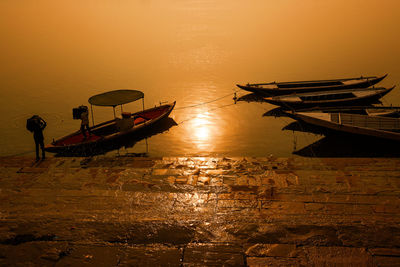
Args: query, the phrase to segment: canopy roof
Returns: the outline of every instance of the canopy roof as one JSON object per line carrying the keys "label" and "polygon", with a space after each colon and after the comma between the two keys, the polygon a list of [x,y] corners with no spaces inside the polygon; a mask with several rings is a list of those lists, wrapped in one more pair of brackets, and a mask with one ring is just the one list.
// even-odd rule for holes
{"label": "canopy roof", "polygon": [[103,93],[90,97],[88,101],[90,104],[98,106],[113,106],[113,107],[131,102],[135,101],[141,98],[144,98],[144,93],[140,91],[136,90],[130,90],[124,89],[122,90],[116,90]]}

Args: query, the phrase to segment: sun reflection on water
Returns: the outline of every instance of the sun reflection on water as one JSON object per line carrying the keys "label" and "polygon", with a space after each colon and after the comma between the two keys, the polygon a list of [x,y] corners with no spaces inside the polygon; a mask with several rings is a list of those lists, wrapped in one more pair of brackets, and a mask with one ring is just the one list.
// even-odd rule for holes
{"label": "sun reflection on water", "polygon": [[208,112],[204,112],[206,113],[201,113],[196,115],[196,116],[192,121],[191,119],[190,127],[187,129],[192,132],[191,133],[193,144],[195,144],[197,149],[204,151],[209,151],[212,149],[213,145],[212,139],[213,137],[213,125],[211,121],[210,120]]}
{"label": "sun reflection on water", "polygon": [[210,137],[210,131],[207,119],[199,117],[197,117],[193,123],[195,128],[194,132],[195,136],[198,140],[205,141],[207,141]]}

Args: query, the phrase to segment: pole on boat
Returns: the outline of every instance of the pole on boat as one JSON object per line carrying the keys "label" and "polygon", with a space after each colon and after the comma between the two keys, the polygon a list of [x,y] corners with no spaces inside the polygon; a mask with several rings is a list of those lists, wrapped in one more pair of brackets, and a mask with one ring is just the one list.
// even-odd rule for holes
{"label": "pole on boat", "polygon": [[115,110],[115,106],[113,106],[114,120],[116,117]]}
{"label": "pole on boat", "polygon": [[143,96],[142,100],[143,112],[145,108],[144,107],[144,98]]}
{"label": "pole on boat", "polygon": [[95,123],[94,122],[93,108],[93,107],[92,103],[91,106],[91,111],[92,121],[93,127]]}

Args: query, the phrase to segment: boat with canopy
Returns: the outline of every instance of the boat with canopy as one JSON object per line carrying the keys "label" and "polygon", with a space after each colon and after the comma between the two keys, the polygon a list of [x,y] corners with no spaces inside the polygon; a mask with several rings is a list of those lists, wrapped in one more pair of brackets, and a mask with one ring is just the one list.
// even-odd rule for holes
{"label": "boat with canopy", "polygon": [[[123,137],[133,136],[156,126],[156,123],[167,117],[172,111],[176,102],[165,104],[148,109],[144,109],[144,93],[140,91],[123,89],[124,90],[116,90],[103,93],[90,97],[88,101],[91,106],[91,114],[93,126],[89,127],[90,135],[86,138],[80,130],[55,140],[44,148],[49,152],[58,153],[82,151],[86,151],[96,147],[111,143]],[[114,119],[97,124],[94,123],[93,106],[113,107]],[[142,99],[143,110],[135,113],[124,112],[122,105]],[[117,117],[115,108],[121,105],[121,117]]]}

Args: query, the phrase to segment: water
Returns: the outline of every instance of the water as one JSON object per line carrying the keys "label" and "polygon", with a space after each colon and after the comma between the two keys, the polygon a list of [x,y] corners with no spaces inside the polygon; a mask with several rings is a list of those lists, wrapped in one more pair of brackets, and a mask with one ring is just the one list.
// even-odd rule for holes
{"label": "water", "polygon": [[[150,107],[162,101],[177,101],[177,106],[170,116],[179,124],[165,132],[147,139],[148,153],[153,156],[290,156],[293,151],[317,141],[321,136],[280,130],[292,119],[285,118],[263,117],[263,113],[275,107],[264,103],[233,103],[233,93],[238,89],[238,96],[246,94],[235,87],[236,83],[321,79],[390,74],[380,85],[391,86],[400,82],[399,52],[400,40],[398,33],[400,3],[396,0],[342,1],[333,0],[279,1],[178,0],[96,1],[20,1],[2,0],[0,4],[0,33],[2,37],[0,68],[0,155],[32,155],[33,141],[31,134],[25,129],[26,119],[36,113],[49,122],[45,132],[45,143],[80,128],[79,121],[72,120],[72,108],[87,103],[87,99],[92,95],[115,89],[139,89],[145,93],[145,106]],[[111,108],[95,107],[95,122],[111,118],[113,113]],[[138,153],[146,151],[146,141],[141,141],[132,147],[108,153]],[[400,105],[400,94],[397,88],[383,99],[385,104]],[[141,109],[141,102],[126,105],[123,110]]]}

